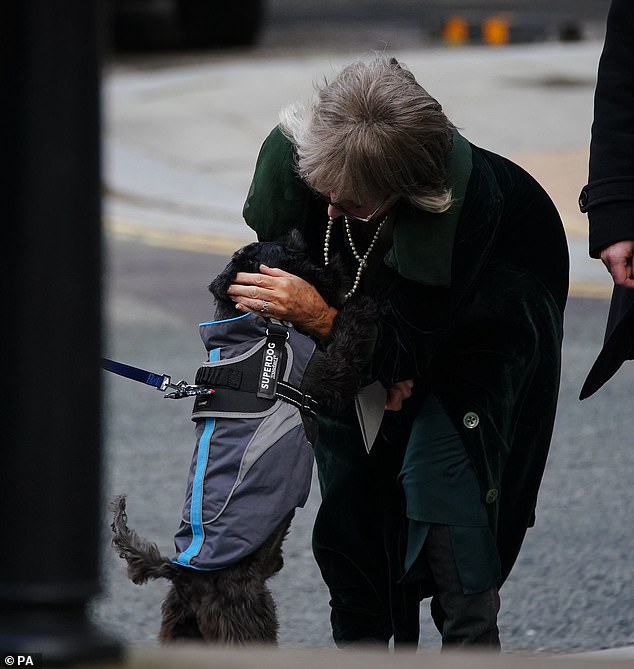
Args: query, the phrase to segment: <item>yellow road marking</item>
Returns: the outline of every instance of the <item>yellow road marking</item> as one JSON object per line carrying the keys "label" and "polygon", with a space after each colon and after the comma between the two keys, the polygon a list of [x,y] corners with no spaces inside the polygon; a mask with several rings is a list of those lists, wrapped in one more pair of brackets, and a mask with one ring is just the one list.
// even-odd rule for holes
{"label": "yellow road marking", "polygon": [[[237,236],[233,237],[209,234],[157,229],[134,221],[108,217],[103,221],[107,232],[119,238],[135,240],[150,246],[199,253],[221,255],[229,255],[242,246],[255,240],[255,236],[247,238],[248,230],[245,224],[245,237]],[[605,283],[593,282],[572,282],[570,286],[570,296],[581,297],[597,299],[606,299],[610,297],[612,289],[612,284],[607,281]]]}
{"label": "yellow road marking", "polygon": [[255,235],[248,237],[248,229],[245,224],[245,235],[232,237],[210,234],[158,229],[133,221],[119,218],[105,217],[104,224],[106,231],[120,238],[136,240],[148,245],[178,250],[208,254],[227,255],[232,253],[243,245],[255,240]]}
{"label": "yellow road marking", "polygon": [[596,299],[610,299],[612,292],[612,283],[586,282],[571,282],[569,293],[571,297],[582,297]]}

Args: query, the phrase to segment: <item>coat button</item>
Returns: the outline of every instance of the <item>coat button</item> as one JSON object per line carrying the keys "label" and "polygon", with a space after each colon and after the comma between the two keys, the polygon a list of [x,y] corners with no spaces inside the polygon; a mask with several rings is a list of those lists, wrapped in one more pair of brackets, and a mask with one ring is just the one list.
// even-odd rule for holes
{"label": "coat button", "polygon": [[469,429],[472,429],[478,426],[479,422],[479,416],[474,412],[469,411],[465,414],[463,418],[463,425]]}
{"label": "coat button", "polygon": [[583,190],[582,190],[579,196],[579,206],[581,211],[584,212],[586,207],[588,203],[588,195],[587,191]]}
{"label": "coat button", "polygon": [[486,492],[485,500],[487,504],[491,504],[495,502],[497,500],[498,496],[498,490],[496,489],[491,489]]}

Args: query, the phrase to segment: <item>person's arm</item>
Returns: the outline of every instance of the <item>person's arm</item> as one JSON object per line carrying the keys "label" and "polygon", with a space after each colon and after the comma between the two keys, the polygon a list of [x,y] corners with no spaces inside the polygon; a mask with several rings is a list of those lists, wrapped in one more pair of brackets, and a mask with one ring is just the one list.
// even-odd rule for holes
{"label": "person's arm", "polygon": [[634,237],[634,76],[634,4],[629,0],[613,0],[608,17],[605,42],[599,65],[595,98],[589,168],[589,181],[582,191],[580,198],[581,210],[588,213],[590,230],[589,245],[590,256],[603,260],[617,283],[634,286],[629,277],[632,273],[632,248]]}
{"label": "person's arm", "polygon": [[309,189],[302,181],[296,171],[293,145],[283,134],[279,126],[273,129],[262,145],[256,163],[255,171],[243,209],[243,217],[248,226],[255,231],[260,241],[272,241],[281,239],[293,228],[302,229],[306,223],[306,217],[313,197]]}

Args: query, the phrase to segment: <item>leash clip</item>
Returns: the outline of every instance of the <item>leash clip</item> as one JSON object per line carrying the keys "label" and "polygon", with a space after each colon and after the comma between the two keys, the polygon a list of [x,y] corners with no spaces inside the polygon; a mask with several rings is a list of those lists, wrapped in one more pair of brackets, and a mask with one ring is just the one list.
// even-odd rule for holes
{"label": "leash clip", "polygon": [[175,390],[164,395],[164,399],[180,399],[188,397],[203,395],[213,395],[216,391],[208,386],[190,385],[184,379],[175,384],[171,383],[171,379],[167,375],[165,386],[159,389],[164,390],[171,388]]}
{"label": "leash clip", "polygon": [[163,398],[176,399],[181,399],[187,397],[202,395],[212,396],[216,391],[208,385],[190,385],[184,380],[172,384],[170,375],[164,374],[160,374],[122,363],[106,358],[102,358],[102,367],[108,371],[132,380],[144,383],[151,386],[164,393],[167,389],[173,389],[174,392],[167,393]]}

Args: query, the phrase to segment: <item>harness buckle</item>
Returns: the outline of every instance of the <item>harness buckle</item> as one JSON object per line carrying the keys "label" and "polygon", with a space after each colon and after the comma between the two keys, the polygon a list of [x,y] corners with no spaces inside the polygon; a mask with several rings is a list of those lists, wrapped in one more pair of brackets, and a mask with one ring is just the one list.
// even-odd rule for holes
{"label": "harness buckle", "polygon": [[291,324],[284,321],[280,321],[276,319],[271,318],[265,331],[266,336],[282,337],[283,339],[288,340],[290,336],[289,331],[289,327],[291,327]]}
{"label": "harness buckle", "polygon": [[307,415],[315,416],[318,405],[317,401],[315,400],[308,394],[302,393],[301,404],[299,408],[301,413]]}
{"label": "harness buckle", "polygon": [[160,388],[161,390],[165,390],[170,387],[175,391],[165,394],[164,399],[181,399],[187,397],[206,395],[213,395],[216,391],[208,386],[192,385],[188,384],[185,380],[182,380],[177,383],[171,383],[171,379],[167,376],[167,381],[164,387]]}

